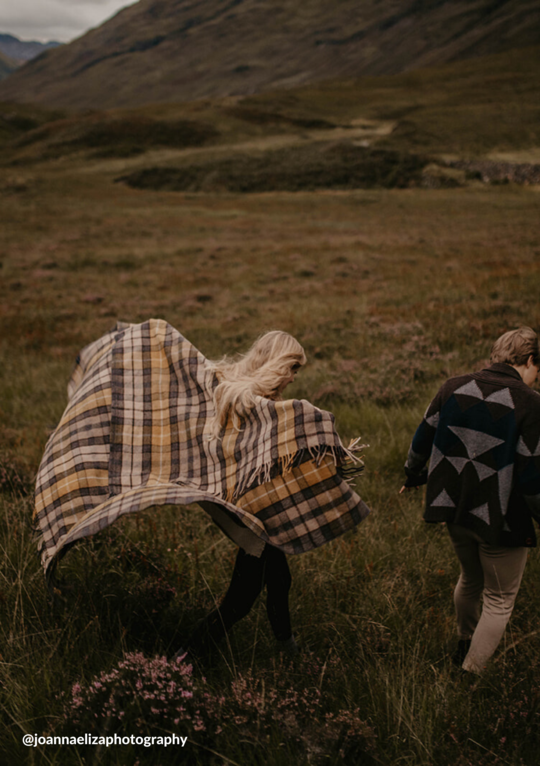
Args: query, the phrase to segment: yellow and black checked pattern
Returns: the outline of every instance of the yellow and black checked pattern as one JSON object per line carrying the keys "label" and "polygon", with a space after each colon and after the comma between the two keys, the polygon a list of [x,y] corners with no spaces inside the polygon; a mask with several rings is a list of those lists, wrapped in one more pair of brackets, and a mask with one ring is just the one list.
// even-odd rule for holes
{"label": "yellow and black checked pattern", "polygon": [[48,442],[38,474],[36,488],[36,522],[43,565],[46,569],[64,547],[104,528],[124,514],[164,504],[217,503],[244,533],[248,530],[258,540],[270,541],[288,553],[302,553],[338,536],[358,524],[370,511],[340,476],[339,465],[348,455],[334,428],[333,416],[304,401],[292,400],[276,402],[261,398],[237,431],[230,422],[218,439],[212,438],[213,390],[218,381],[203,355],[177,331],[161,319],[137,325],[119,324],[112,332],[82,350],[68,388],[70,400],[58,426]]}

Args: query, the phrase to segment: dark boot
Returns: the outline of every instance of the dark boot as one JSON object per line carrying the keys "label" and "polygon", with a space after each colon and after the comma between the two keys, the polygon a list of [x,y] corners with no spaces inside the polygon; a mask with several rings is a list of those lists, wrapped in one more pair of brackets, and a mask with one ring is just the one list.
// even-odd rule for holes
{"label": "dark boot", "polygon": [[471,639],[459,639],[457,648],[451,657],[452,663],[459,667],[462,665],[464,660],[468,653],[469,649],[471,645]]}

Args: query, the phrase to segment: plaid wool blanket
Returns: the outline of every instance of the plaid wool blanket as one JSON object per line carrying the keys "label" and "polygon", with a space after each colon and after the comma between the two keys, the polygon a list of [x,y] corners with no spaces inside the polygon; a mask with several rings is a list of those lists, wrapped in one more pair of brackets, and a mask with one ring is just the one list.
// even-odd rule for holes
{"label": "plaid wool blanket", "polygon": [[124,514],[162,505],[199,503],[238,545],[258,556],[266,541],[291,554],[306,552],[354,528],[370,511],[344,479],[342,466],[358,460],[342,444],[334,428],[333,416],[302,400],[272,401],[260,397],[238,431],[229,421],[219,438],[212,438],[213,390],[219,381],[205,357],[173,327],[160,319],[136,325],[117,324],[114,330],[82,350],[68,387],[69,402],[58,426],[48,441],[37,477],[35,518],[43,567],[47,569],[60,553],[77,540],[102,530]]}

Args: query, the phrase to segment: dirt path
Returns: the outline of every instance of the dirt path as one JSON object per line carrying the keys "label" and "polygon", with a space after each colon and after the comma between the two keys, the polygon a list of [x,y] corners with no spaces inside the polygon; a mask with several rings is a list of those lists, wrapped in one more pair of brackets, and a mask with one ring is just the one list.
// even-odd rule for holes
{"label": "dirt path", "polygon": [[396,125],[395,121],[381,121],[355,120],[348,126],[340,126],[332,129],[312,130],[302,130],[298,132],[267,136],[249,140],[206,147],[179,149],[171,149],[167,148],[148,151],[135,157],[92,161],[85,158],[81,173],[119,173],[138,169],[150,165],[156,166],[172,164],[185,159],[199,156],[216,157],[238,153],[263,153],[270,150],[302,145],[309,143],[350,140],[362,146],[369,146],[378,139],[391,133]]}

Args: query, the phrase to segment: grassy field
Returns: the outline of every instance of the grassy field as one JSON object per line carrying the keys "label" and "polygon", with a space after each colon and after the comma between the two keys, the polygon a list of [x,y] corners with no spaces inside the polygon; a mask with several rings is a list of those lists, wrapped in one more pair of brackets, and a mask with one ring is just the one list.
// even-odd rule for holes
{"label": "grassy field", "polygon": [[[421,188],[250,194],[212,194],[135,190],[113,181],[140,160],[62,156],[55,159],[3,164],[1,187],[0,419],[1,547],[0,751],[6,762],[38,764],[372,764],[410,766],[534,766],[537,762],[540,685],[538,614],[540,564],[533,550],[509,630],[487,674],[475,683],[459,677],[447,660],[455,639],[452,594],[458,570],[444,529],[422,523],[422,492],[398,496],[407,446],[429,400],[446,376],[485,365],[493,338],[522,323],[540,327],[539,188],[471,182],[462,188],[430,190]],[[51,606],[31,535],[32,483],[47,437],[66,405],[66,383],[77,351],[119,321],[137,322],[159,316],[174,324],[210,359],[245,349],[263,331],[277,327],[293,333],[305,346],[309,361],[290,393],[334,412],[342,439],[360,435],[370,445],[358,491],[373,511],[357,532],[291,562],[293,623],[303,654],[293,662],[277,655],[262,603],[234,630],[222,653],[181,681],[194,695],[180,721],[143,697],[173,672],[165,662],[151,667],[152,658],[172,652],[226,589],[236,550],[196,507],[155,509],[126,520],[70,551],[58,569],[66,584],[64,597]],[[95,733],[155,735],[173,731],[190,739],[185,748],[52,746],[22,747],[22,736]],[[117,711],[103,724],[104,696],[113,686]],[[134,678],[150,678],[139,695]]]}

